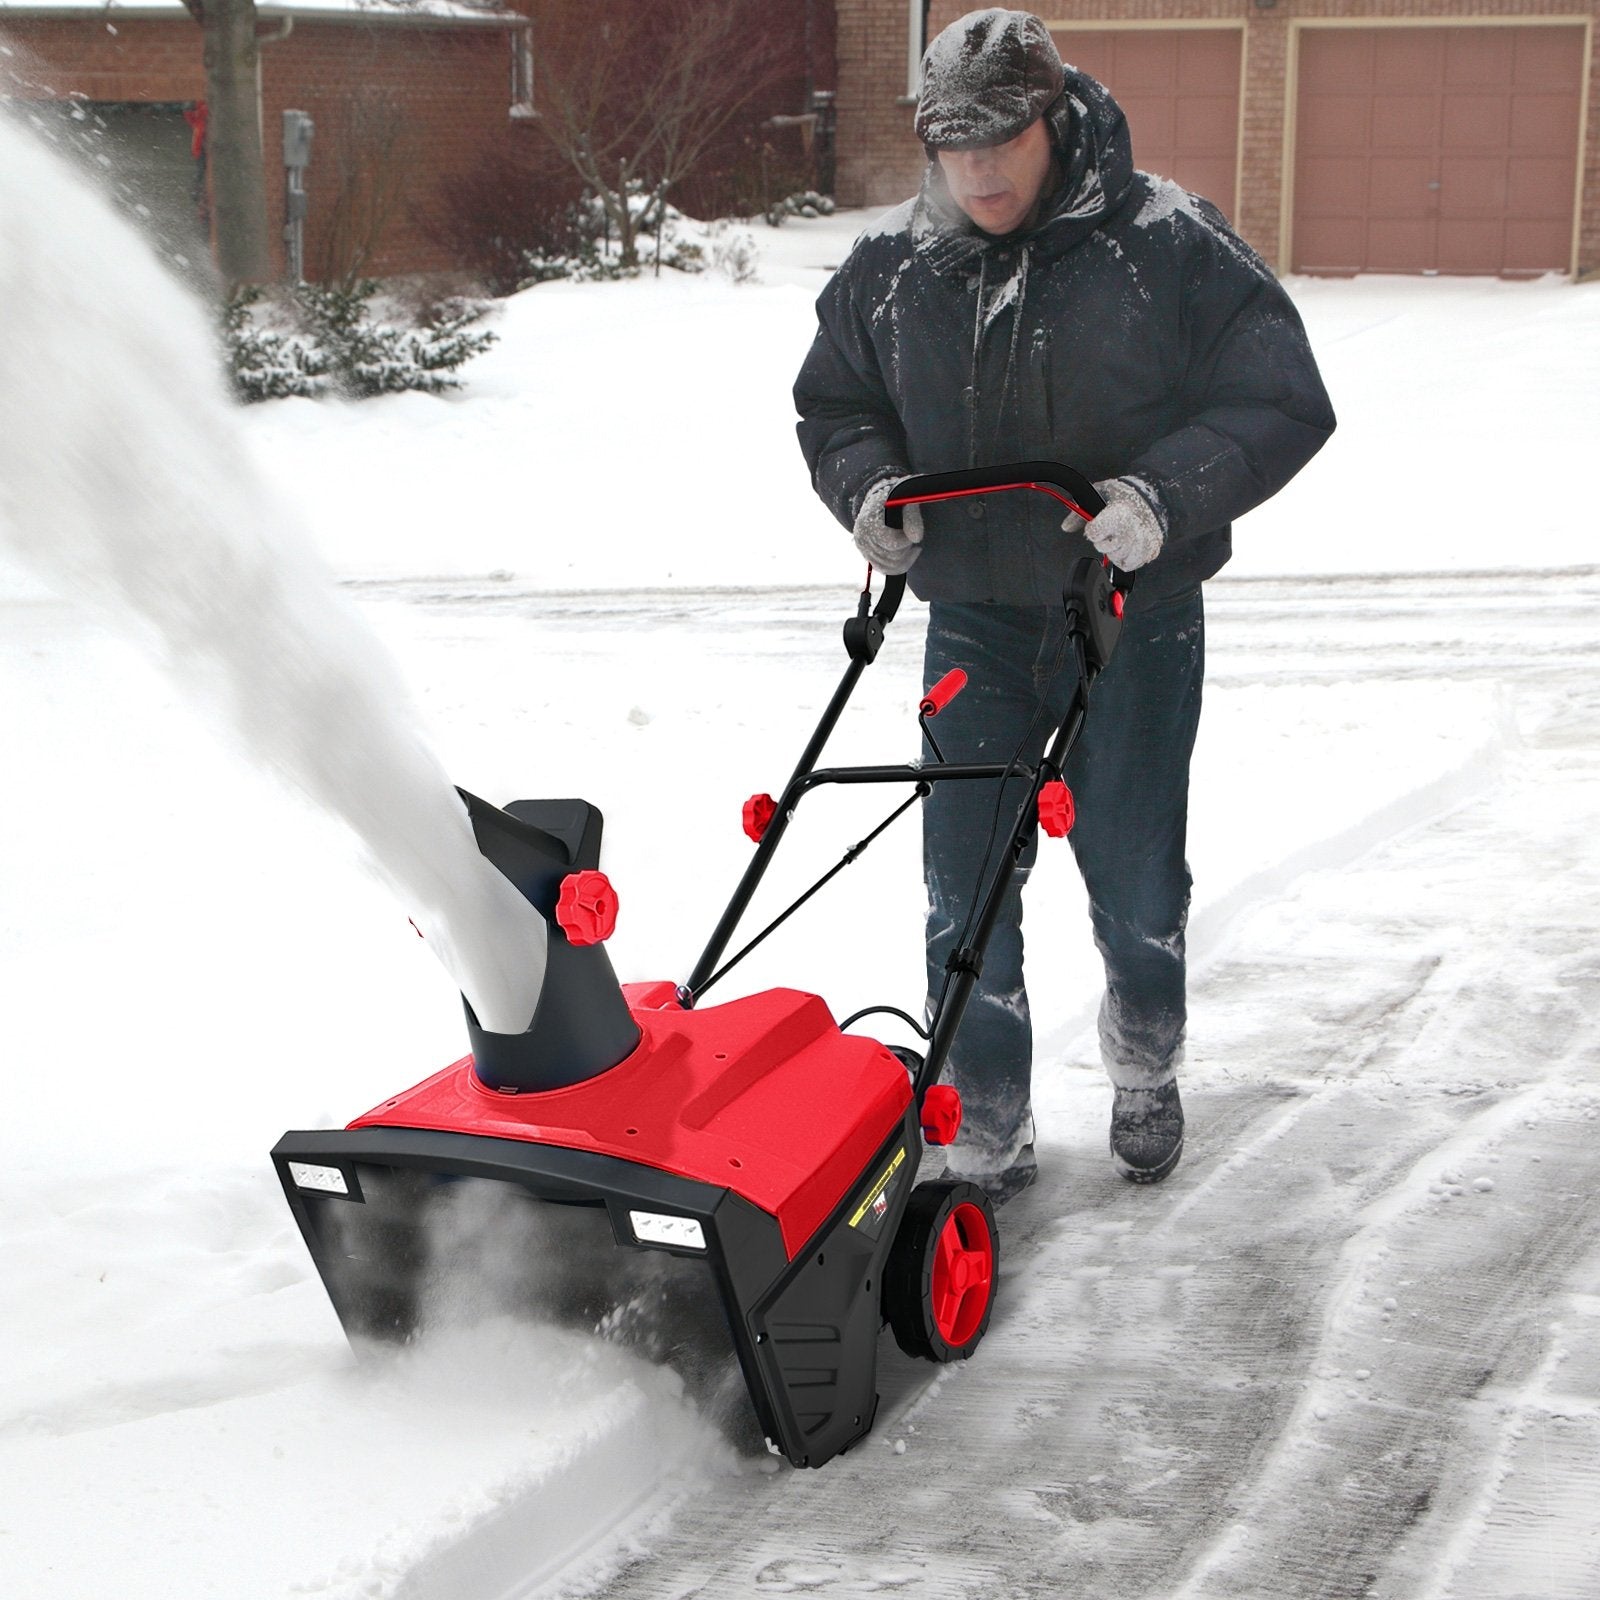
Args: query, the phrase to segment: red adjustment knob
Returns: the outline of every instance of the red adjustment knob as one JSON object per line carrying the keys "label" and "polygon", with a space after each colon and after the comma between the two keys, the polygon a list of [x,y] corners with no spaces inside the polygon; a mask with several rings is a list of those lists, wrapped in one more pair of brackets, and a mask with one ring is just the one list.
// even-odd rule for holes
{"label": "red adjustment knob", "polygon": [[567,876],[560,887],[555,918],[570,943],[576,946],[588,946],[605,941],[614,932],[619,908],[618,896],[606,875],[598,870],[584,870]]}
{"label": "red adjustment knob", "polygon": [[1038,801],[1039,826],[1048,836],[1056,838],[1066,837],[1075,823],[1075,804],[1070,790],[1064,782],[1055,780],[1044,785],[1040,791]]}
{"label": "red adjustment knob", "polygon": [[1110,600],[1110,609],[1116,618],[1120,619],[1124,616],[1125,602],[1123,593],[1118,590],[1112,590]]}
{"label": "red adjustment knob", "polygon": [[962,1122],[962,1105],[959,1093],[952,1085],[935,1085],[926,1092],[921,1109],[921,1130],[926,1143],[935,1146],[947,1146],[954,1142]]}
{"label": "red adjustment knob", "polygon": [[745,802],[743,810],[743,830],[752,841],[760,842],[777,811],[776,803],[769,794],[761,793],[752,796]]}

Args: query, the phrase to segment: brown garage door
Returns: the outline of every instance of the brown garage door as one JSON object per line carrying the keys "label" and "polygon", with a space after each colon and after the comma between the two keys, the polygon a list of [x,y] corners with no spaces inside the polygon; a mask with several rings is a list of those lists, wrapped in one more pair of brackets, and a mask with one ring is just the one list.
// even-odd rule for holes
{"label": "brown garage door", "polygon": [[1568,269],[1571,264],[1584,32],[1580,27],[1451,27],[1305,30],[1300,39],[1292,258],[1296,270],[1315,272],[1383,271],[1511,274]]}
{"label": "brown garage door", "polygon": [[1062,30],[1053,35],[1064,58],[1108,86],[1128,116],[1136,165],[1167,177],[1213,201],[1231,217],[1236,201],[1240,79],[1243,31],[1237,28],[1103,31]]}

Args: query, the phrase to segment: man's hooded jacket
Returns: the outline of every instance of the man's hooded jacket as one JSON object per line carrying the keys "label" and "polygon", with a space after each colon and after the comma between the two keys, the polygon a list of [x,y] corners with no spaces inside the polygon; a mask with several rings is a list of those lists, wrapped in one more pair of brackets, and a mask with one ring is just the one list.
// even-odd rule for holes
{"label": "man's hooded jacket", "polygon": [[[952,204],[936,162],[930,162],[919,196],[889,213],[861,237],[818,301],[819,329],[795,386],[799,436],[818,494],[848,528],[869,488],[883,478],[1042,458],[1062,461],[1096,480],[1132,474],[1151,489],[1166,526],[1167,544],[1134,591],[1140,607],[1187,589],[1218,570],[1231,553],[1231,522],[1285,485],[1330,436],[1335,420],[1295,309],[1264,263],[1233,233],[1215,207],[1161,178],[1134,170],[1125,116],[1100,83],[1068,66],[1064,92],[1047,114],[1063,177],[1032,230],[998,239],[981,232]],[[913,592],[925,599],[1049,605],[1059,599],[1072,561],[1091,551],[1084,536],[1062,534],[1063,507],[1045,495],[1017,493],[924,506],[925,548],[908,576]]]}

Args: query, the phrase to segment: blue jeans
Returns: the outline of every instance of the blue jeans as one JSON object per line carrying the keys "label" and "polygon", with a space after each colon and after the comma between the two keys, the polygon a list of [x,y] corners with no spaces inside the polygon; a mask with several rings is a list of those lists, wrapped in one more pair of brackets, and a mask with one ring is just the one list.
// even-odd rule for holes
{"label": "blue jeans", "polygon": [[[1098,1018],[1102,1058],[1115,1085],[1146,1088],[1169,1080],[1182,1058],[1186,1021],[1184,933],[1192,884],[1185,857],[1189,765],[1200,713],[1204,664],[1203,607],[1198,587],[1145,609],[1132,603],[1111,662],[1092,687],[1086,724],[1065,768],[1078,813],[1070,840],[1089,898],[1095,940],[1104,960],[1106,987]],[[947,761],[1004,763],[1016,753],[1036,764],[1064,714],[1077,682],[1060,609],[932,602],[926,647],[925,680],[930,685],[956,665],[968,672],[969,686],[930,724]],[[1014,878],[944,1075],[962,1094],[965,1122],[957,1164],[965,1170],[1002,1169],[1031,1137],[1032,1028],[1023,975],[1022,892],[1036,854],[1030,846]],[[930,1007],[945,983],[945,962],[968,917],[995,818],[999,781],[937,783],[923,807]],[[1001,832],[1027,790],[1023,778],[1006,779]]]}

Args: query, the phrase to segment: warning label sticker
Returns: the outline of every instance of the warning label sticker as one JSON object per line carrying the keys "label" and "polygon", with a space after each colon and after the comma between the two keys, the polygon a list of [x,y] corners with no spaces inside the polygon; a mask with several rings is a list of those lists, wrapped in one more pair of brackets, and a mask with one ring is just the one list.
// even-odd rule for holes
{"label": "warning label sticker", "polygon": [[906,1168],[907,1150],[902,1146],[896,1153],[884,1171],[869,1188],[848,1224],[875,1240],[879,1237],[889,1212],[895,1189]]}

